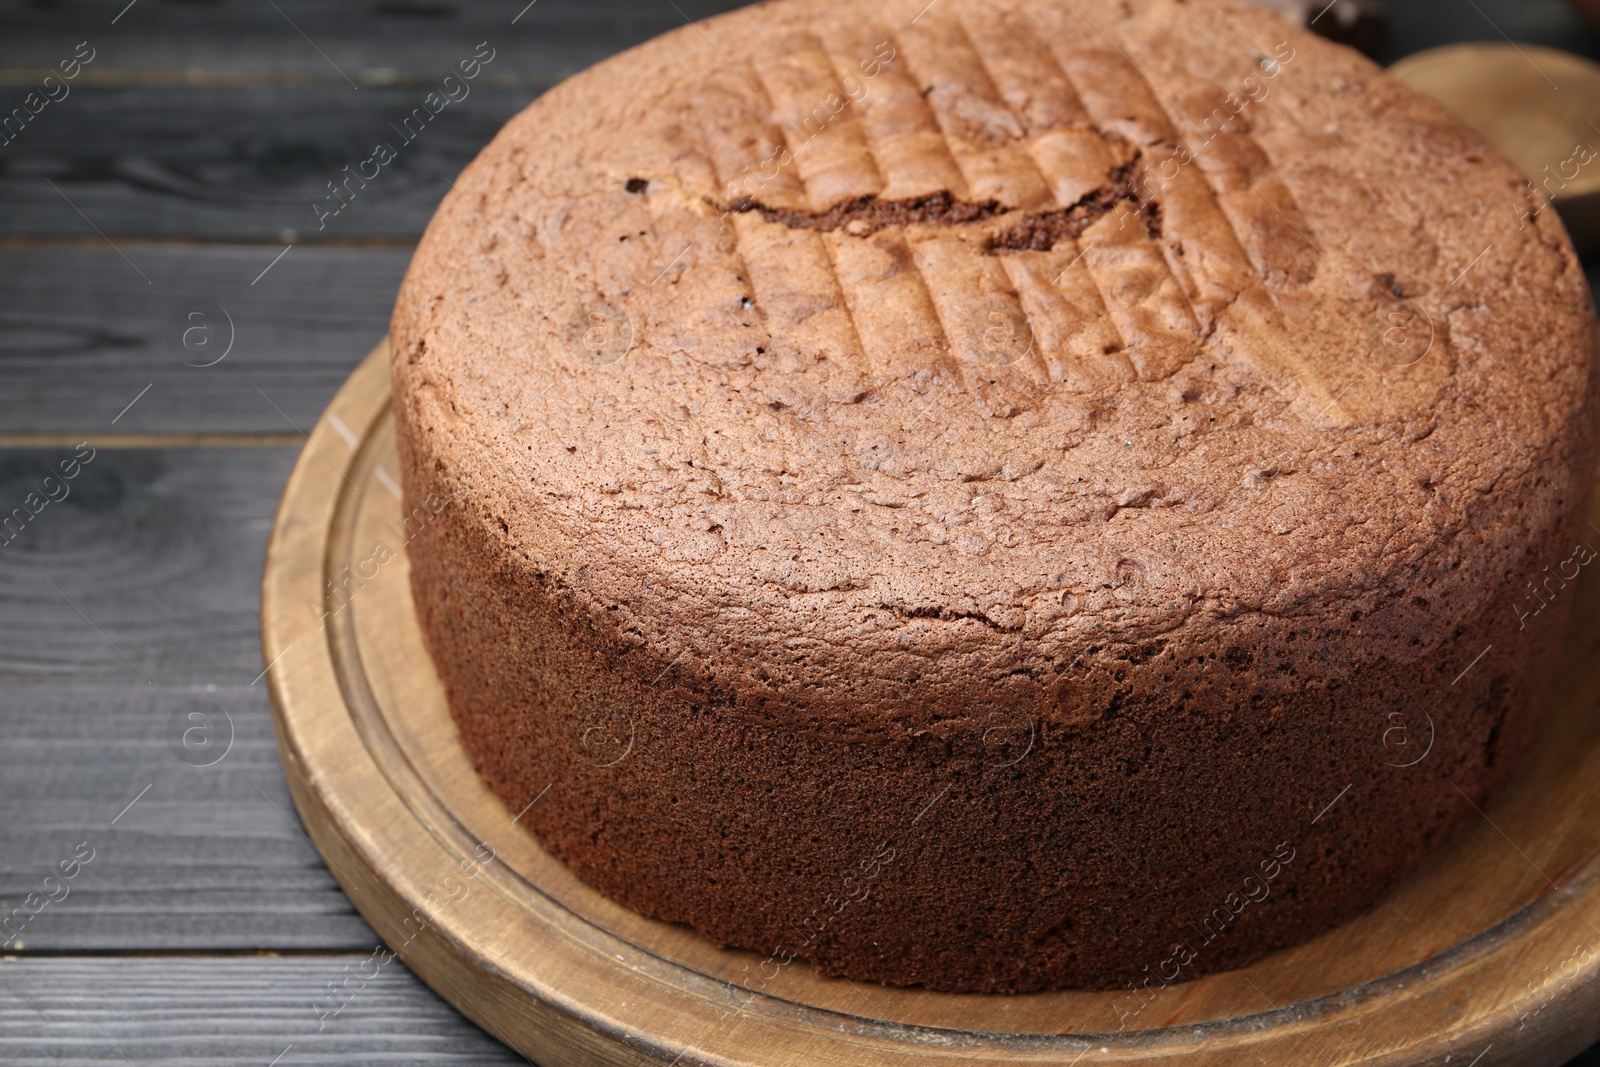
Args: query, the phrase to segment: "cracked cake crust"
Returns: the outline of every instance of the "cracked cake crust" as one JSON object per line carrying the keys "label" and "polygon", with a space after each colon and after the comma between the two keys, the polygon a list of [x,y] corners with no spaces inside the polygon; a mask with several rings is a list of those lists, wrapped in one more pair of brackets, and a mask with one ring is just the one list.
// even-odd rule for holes
{"label": "cracked cake crust", "polygon": [[[1145,176],[1138,174],[1138,152],[1132,160],[1109,171],[1105,186],[1089,191],[1070,204],[1045,211],[1021,212],[1009,209],[998,200],[973,203],[957,200],[947,190],[903,200],[885,200],[871,195],[839,202],[822,212],[770,207],[742,197],[730,206],[716,205],[723,213],[757,211],[766,221],[790,228],[830,232],[843,231],[852,237],[868,236],[888,228],[929,227],[947,228],[1000,219],[1003,227],[984,234],[980,249],[989,254],[1026,251],[1047,252],[1063,241],[1080,237],[1088,227],[1125,201],[1134,204],[1150,238],[1161,238],[1159,203],[1140,192]],[[647,179],[629,179],[643,184],[639,193],[648,188]]]}
{"label": "cracked cake crust", "polygon": [[[944,0],[916,20],[919,4],[781,0],[670,33],[556,87],[513,120],[463,175],[429,227],[395,304],[394,393],[407,511],[422,516],[409,545],[418,613],[468,751],[515,812],[551,851],[610,897],[718,940],[854,977],[978,992],[1147,983],[1187,945],[1175,981],[1307,937],[1370,903],[1506,780],[1528,738],[1559,644],[1565,603],[1519,614],[1536,582],[1598,536],[1581,521],[1596,454],[1592,308],[1562,227],[1500,154],[1435,105],[1351,53],[1228,0]],[[1216,907],[1283,844],[1268,898],[1207,924]],[[1392,714],[1433,738],[1426,760],[1397,767]]]}

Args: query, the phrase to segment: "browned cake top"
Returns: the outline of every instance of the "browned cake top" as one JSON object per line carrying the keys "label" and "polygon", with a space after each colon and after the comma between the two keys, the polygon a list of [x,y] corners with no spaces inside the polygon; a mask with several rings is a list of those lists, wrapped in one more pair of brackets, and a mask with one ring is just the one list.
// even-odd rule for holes
{"label": "browned cake top", "polygon": [[1497,152],[1439,108],[1356,56],[1253,9],[1220,0],[896,0],[872,5],[780,0],[680,29],[571,79],[518,115],[461,178],[426,234],[395,309],[396,381],[403,426],[528,571],[568,588],[627,639],[699,666],[736,694],[843,676],[986,678],[1221,618],[1343,618],[1404,595],[1417,614],[1393,635],[1397,654],[1422,656],[1450,634],[1436,619],[1470,605],[1479,576],[1515,567],[1526,538],[1580,493],[1563,464],[1589,446],[1592,339],[1588,290],[1559,224]]}

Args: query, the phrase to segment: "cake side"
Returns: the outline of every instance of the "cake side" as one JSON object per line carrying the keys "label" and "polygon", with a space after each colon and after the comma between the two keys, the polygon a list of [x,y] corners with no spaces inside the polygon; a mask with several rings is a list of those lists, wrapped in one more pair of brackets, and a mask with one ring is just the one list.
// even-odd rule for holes
{"label": "cake side", "polygon": [[[1558,603],[1517,630],[1499,607],[1517,594],[1507,583],[1492,591],[1490,614],[1459,627],[1463,647],[1488,651],[1433,663],[1421,679],[1414,665],[1367,654],[1351,664],[1353,681],[1324,681],[1318,630],[1242,623],[1199,637],[1096,650],[1045,683],[1098,694],[1096,713],[1070,725],[1033,717],[1039,688],[1026,681],[973,693],[962,710],[967,730],[850,741],[761,724],[669,667],[641,681],[633,646],[600,638],[605,626],[559,585],[498,557],[480,527],[460,526],[448,510],[426,528],[413,555],[419,615],[475,767],[549,849],[600,891],[652,917],[689,923],[718,943],[753,949],[777,961],[810,960],[825,973],[947,990],[1016,993],[1061,986],[1110,988],[1157,979],[1157,985],[1236,965],[1325,929],[1369,904],[1441,842],[1508,779],[1528,741],[1559,652],[1564,615]],[[434,484],[407,458],[416,485]]]}
{"label": "cake side", "polygon": [[[1595,460],[1593,337],[1586,287],[1554,215],[1531,212],[1519,177],[1475,135],[1359,58],[1228,3],[986,6],[948,1],[912,31],[893,5],[877,21],[825,4],[764,5],[669,36],[567,82],[517,118],[462,178],[426,235],[395,309],[395,395],[406,499],[447,502],[411,545],[418,612],[474,763],[515,811],[549,788],[522,821],[591,884],[644,912],[853,977],[989,992],[1140,982],[1190,953],[1163,982],[1238,963],[1312,933],[1370,903],[1505,780],[1532,728],[1561,634],[1563,600],[1529,593],[1587,540],[1581,514]],[[1217,919],[1216,907],[1246,875],[1269,897]],[[1423,761],[1394,749],[1395,712],[1406,736],[1433,740]],[[835,112],[820,87],[832,76],[848,101]],[[646,101],[617,86],[660,85]]]}

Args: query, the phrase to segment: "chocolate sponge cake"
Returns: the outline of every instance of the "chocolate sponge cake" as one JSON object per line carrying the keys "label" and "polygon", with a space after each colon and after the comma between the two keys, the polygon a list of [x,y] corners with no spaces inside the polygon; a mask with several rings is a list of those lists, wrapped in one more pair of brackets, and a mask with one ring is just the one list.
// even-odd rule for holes
{"label": "chocolate sponge cake", "polygon": [[800,959],[828,974],[970,992],[1152,985],[1240,964],[1336,924],[1376,899],[1508,781],[1530,736],[1554,665],[1572,582],[1600,537],[1582,518],[1597,452],[1593,309],[1566,235],[1511,165],[1460,122],[1353,53],[1228,0],[778,0],[669,33],[557,86],[512,121],[455,184],[420,245],[393,314],[393,387],[407,506],[427,516],[410,543],[416,607],[461,735],[481,774],[547,849],[611,899],[765,956],[762,983]]}

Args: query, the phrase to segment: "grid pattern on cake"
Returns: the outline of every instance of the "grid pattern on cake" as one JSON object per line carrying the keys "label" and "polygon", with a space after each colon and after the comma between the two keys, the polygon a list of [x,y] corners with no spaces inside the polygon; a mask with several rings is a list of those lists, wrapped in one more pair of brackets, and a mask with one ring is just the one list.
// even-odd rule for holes
{"label": "grid pattern on cake", "polygon": [[[1131,380],[1163,380],[1193,358],[1227,313],[1230,346],[1276,384],[1291,383],[1299,406],[1326,410],[1333,396],[1317,370],[1300,362],[1287,343],[1275,294],[1300,290],[1316,280],[1320,256],[1295,198],[1250,134],[1249,115],[1227,112],[1221,87],[1193,75],[1166,86],[1166,102],[1116,43],[1085,22],[1070,38],[1045,32],[1023,12],[962,10],[892,30],[868,23],[788,33],[743,64],[752,86],[702,126],[701,145],[724,193],[721,204],[756,302],[773,337],[819,348],[866,380],[937,370],[966,382],[1100,392]],[[940,196],[967,211],[968,221],[898,220],[906,208]],[[1183,152],[1180,125],[1207,137],[1203,150]],[[887,56],[862,89],[858,57]],[[1042,236],[1008,248],[1007,235],[1032,224]],[[819,217],[842,204],[855,206],[848,223]],[[752,161],[780,161],[754,173]]]}

